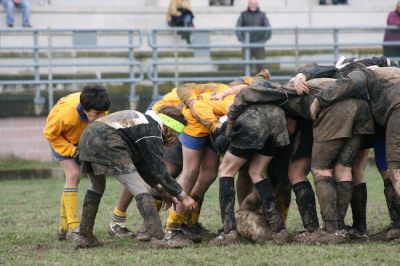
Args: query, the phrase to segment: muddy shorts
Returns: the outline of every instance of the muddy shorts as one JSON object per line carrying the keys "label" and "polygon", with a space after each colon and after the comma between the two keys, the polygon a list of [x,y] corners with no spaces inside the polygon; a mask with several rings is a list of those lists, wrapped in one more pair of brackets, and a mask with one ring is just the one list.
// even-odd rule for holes
{"label": "muddy shorts", "polygon": [[386,154],[388,166],[389,169],[400,169],[400,106],[399,108],[394,109],[390,115],[387,122],[386,129]]}
{"label": "muddy shorts", "polygon": [[345,138],[332,140],[322,141],[314,141],[312,149],[312,168],[321,170],[326,169],[333,169],[336,163],[343,165],[350,168],[353,164],[357,153],[358,152],[363,140],[363,136],[359,135],[355,135],[350,138]]}
{"label": "muddy shorts", "polygon": [[290,144],[289,136],[287,130],[287,125],[285,115],[281,108],[277,106],[265,104],[257,104],[249,107],[238,117],[233,124],[231,138],[231,142],[229,148],[230,153],[242,158],[249,159],[254,153],[258,153],[269,156],[274,156],[280,148]]}
{"label": "muddy shorts", "polygon": [[134,159],[125,141],[120,136],[115,129],[103,123],[95,121],[86,128],[80,139],[79,146],[80,161],[82,162],[81,167],[82,173],[92,173],[95,175],[115,175],[133,173],[137,171],[133,163]]}
{"label": "muddy shorts", "polygon": [[295,161],[304,158],[311,158],[313,142],[313,130],[312,125],[310,122],[303,120],[297,120],[298,122],[297,128],[298,128],[296,133],[293,139],[291,147],[290,161]]}
{"label": "muddy shorts", "polygon": [[180,142],[176,142],[178,143],[170,147],[164,146],[163,151],[163,159],[166,163],[167,162],[177,165],[183,165],[182,148],[182,146]]}
{"label": "muddy shorts", "polygon": [[354,135],[374,135],[374,124],[369,105],[365,100],[349,99],[347,100],[337,102],[321,110],[318,118],[313,125],[313,135],[314,141],[323,141],[344,138],[349,138]]}

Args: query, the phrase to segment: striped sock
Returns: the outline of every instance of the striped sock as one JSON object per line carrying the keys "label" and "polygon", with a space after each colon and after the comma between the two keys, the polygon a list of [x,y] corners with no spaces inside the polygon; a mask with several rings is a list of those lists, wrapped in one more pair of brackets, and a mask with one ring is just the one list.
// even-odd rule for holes
{"label": "striped sock", "polygon": [[123,212],[121,211],[116,207],[113,212],[111,219],[111,224],[117,224],[121,227],[126,227],[126,221],[128,213],[129,212]]}
{"label": "striped sock", "polygon": [[74,230],[79,226],[78,205],[78,188],[64,188],[63,196],[68,226],[70,231]]}

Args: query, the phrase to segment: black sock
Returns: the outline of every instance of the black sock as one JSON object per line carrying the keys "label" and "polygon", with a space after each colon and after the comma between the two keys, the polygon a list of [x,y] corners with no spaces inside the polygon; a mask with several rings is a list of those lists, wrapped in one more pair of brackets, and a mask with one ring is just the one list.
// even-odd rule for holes
{"label": "black sock", "polygon": [[352,213],[353,221],[353,228],[363,233],[367,232],[367,221],[366,217],[367,205],[367,188],[366,183],[362,183],[355,186],[354,186],[352,199],[351,202]]}
{"label": "black sock", "polygon": [[337,209],[338,223],[339,229],[344,229],[345,225],[344,220],[353,195],[353,185],[352,181],[344,181],[340,182],[336,182],[337,200]]}
{"label": "black sock", "polygon": [[316,209],[316,205],[314,192],[311,185],[308,181],[303,181],[293,185],[293,190],[296,196],[296,200],[303,224],[304,227],[307,231],[312,232],[319,228],[319,224]]}
{"label": "black sock", "polygon": [[337,207],[337,197],[336,188],[333,176],[314,176],[315,182],[316,192],[318,199],[320,207],[322,218],[324,222],[325,230],[330,233],[332,233],[338,230]]}
{"label": "black sock", "polygon": [[220,180],[219,195],[220,205],[221,217],[223,224],[225,233],[229,233],[230,230],[236,229],[235,212],[234,214],[235,204],[235,196],[234,177],[220,177],[219,182]]}
{"label": "black sock", "polygon": [[390,218],[392,222],[392,223],[395,227],[400,228],[400,205],[396,197],[395,191],[394,190],[393,185],[390,179],[384,179],[384,192],[389,212]]}
{"label": "black sock", "polygon": [[275,193],[271,183],[270,183],[269,179],[264,179],[254,184],[256,188],[260,198],[260,200],[265,211],[265,216],[268,224],[273,232],[280,232],[285,226],[282,218],[279,212],[276,207],[276,202]]}

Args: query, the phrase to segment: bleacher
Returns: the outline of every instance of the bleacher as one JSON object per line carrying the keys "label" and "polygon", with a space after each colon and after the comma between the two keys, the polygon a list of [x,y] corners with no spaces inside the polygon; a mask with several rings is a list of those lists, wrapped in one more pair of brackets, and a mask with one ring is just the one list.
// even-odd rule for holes
{"label": "bleacher", "polygon": [[[74,28],[78,29],[89,28],[131,28],[146,29],[166,27],[165,15],[169,0],[88,0],[84,1],[72,0],[29,0],[31,7],[31,24],[36,28]],[[273,27],[321,27],[344,26],[385,26],[387,13],[394,9],[396,1],[390,0],[371,1],[355,0],[349,0],[349,5],[325,6],[318,6],[318,0],[260,0],[260,6],[262,10],[266,11]],[[208,0],[193,0],[192,3],[195,16],[195,26],[199,28],[206,27],[230,27],[234,26],[239,13],[246,8],[247,0],[236,0],[234,6],[209,6]],[[4,8],[0,11],[0,27],[6,28]],[[20,26],[21,14],[16,14],[16,26]]]}

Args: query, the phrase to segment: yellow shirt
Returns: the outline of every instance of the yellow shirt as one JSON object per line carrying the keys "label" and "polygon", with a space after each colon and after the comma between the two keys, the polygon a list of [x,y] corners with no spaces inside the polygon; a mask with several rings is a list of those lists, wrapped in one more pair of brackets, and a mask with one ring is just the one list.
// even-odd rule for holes
{"label": "yellow shirt", "polygon": [[[229,86],[221,83],[209,83],[203,84],[187,83],[180,86],[177,90],[177,94],[186,106],[183,108],[182,112],[187,120],[188,124],[183,132],[193,137],[201,137],[208,136],[210,132],[214,132],[218,127],[220,117],[226,115],[228,111],[228,107],[233,103],[235,95],[228,95],[222,101],[209,99],[215,94],[229,89]],[[191,100],[196,100],[193,106],[194,114],[187,106]]]}
{"label": "yellow shirt", "polygon": [[66,96],[60,99],[52,109],[47,118],[47,122],[43,132],[44,135],[53,149],[62,156],[67,157],[72,157],[76,149],[75,145],[77,145],[81,135],[85,128],[89,124],[81,119],[77,109],[78,105],[80,102],[80,91]]}

